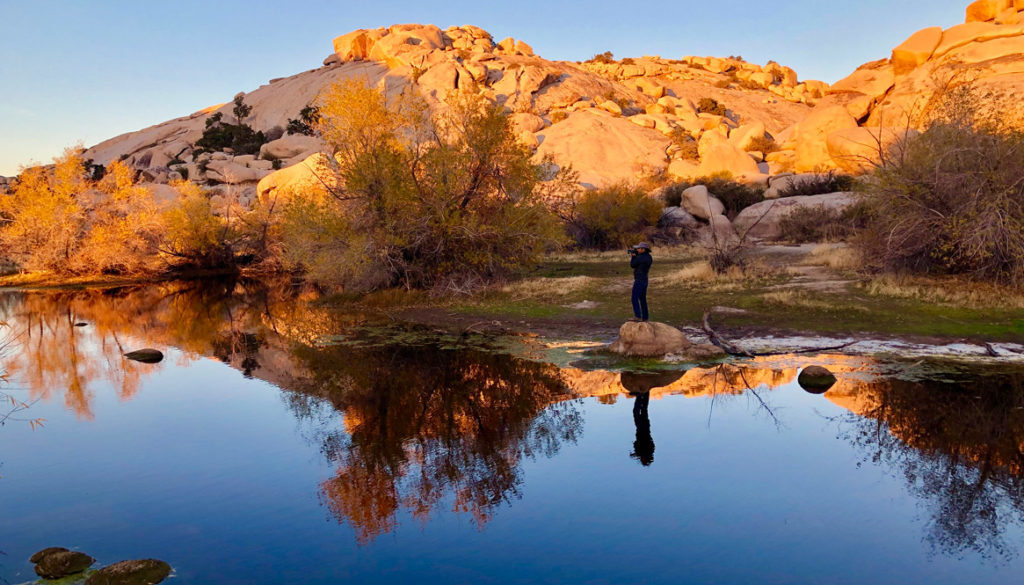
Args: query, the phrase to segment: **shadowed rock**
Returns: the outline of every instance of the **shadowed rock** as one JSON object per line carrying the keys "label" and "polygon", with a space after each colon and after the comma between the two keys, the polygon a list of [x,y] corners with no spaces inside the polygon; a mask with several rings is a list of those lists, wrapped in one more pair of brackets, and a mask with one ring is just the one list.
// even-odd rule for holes
{"label": "shadowed rock", "polygon": [[90,556],[80,552],[62,550],[43,555],[34,568],[37,575],[45,579],[57,579],[84,571],[94,563],[95,559]]}
{"label": "shadowed rock", "polygon": [[798,384],[809,393],[818,394],[824,393],[836,383],[837,379],[833,373],[826,368],[819,366],[808,366],[802,370],[798,377]]}
{"label": "shadowed rock", "polygon": [[165,562],[154,559],[143,559],[122,561],[103,568],[94,573],[85,581],[85,585],[155,585],[167,578],[171,571],[170,565]]}
{"label": "shadowed rock", "polygon": [[164,357],[162,352],[158,350],[150,348],[143,349],[132,351],[124,354],[125,357],[132,360],[144,363],[159,363]]}
{"label": "shadowed rock", "polygon": [[62,552],[69,552],[69,549],[62,547],[48,547],[33,554],[29,559],[31,563],[36,564],[40,563],[44,558],[55,553]]}

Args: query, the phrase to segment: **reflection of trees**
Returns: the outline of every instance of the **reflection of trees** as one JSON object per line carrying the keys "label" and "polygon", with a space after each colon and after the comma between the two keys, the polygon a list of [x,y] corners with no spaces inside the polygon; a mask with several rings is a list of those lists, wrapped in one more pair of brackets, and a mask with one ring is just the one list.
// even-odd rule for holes
{"label": "reflection of trees", "polygon": [[265,320],[272,320],[276,312],[292,312],[293,292],[287,288],[270,288],[263,285],[250,286],[234,281],[206,281],[175,282],[121,288],[7,294],[0,296],[0,311],[16,336],[17,347],[4,362],[9,375],[28,390],[33,399],[49,399],[62,394],[67,407],[83,418],[92,418],[93,384],[102,379],[112,385],[124,401],[137,394],[143,374],[158,370],[160,366],[134,362],[123,357],[126,351],[149,345],[178,347],[186,356],[211,355],[231,363],[250,374],[259,367],[258,352],[264,341]]}
{"label": "reflection of trees", "polygon": [[931,515],[926,539],[936,551],[957,556],[972,552],[985,556],[1010,557],[1014,552],[1003,537],[1009,527],[1024,524],[1024,375],[972,377],[970,384],[893,382],[873,384],[870,394],[856,414],[845,418],[852,441],[867,451],[870,460],[899,470],[910,490]]}
{"label": "reflection of trees", "polygon": [[[496,507],[519,497],[522,458],[553,455],[564,441],[576,441],[583,422],[555,367],[473,350],[447,351],[405,346],[373,349],[332,348],[300,350],[308,372],[313,372],[308,391],[325,399],[344,415],[346,431],[325,432],[317,438],[328,458],[337,465],[336,475],[322,484],[322,497],[333,514],[353,527],[361,543],[394,529],[401,509],[424,521],[450,495],[454,511],[469,513],[480,527],[488,521]],[[299,415],[311,415],[310,402],[297,395],[292,399]]]}

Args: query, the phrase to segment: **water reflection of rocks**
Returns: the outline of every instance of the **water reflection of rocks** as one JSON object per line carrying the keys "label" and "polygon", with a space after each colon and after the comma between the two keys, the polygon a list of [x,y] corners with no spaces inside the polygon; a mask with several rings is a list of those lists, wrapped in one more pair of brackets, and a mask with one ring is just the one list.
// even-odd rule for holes
{"label": "water reflection of rocks", "polygon": [[[19,336],[18,349],[5,360],[9,374],[36,399],[61,400],[82,418],[93,418],[92,404],[99,381],[111,384],[125,401],[142,391],[145,377],[169,363],[148,365],[125,360],[122,353],[141,346],[174,347],[171,363],[214,357],[249,375],[282,387],[308,435],[335,466],[334,475],[319,487],[325,505],[336,518],[352,526],[360,540],[367,541],[394,528],[404,513],[425,521],[442,504],[471,515],[482,527],[500,506],[520,496],[524,459],[551,455],[579,436],[582,422],[576,397],[596,397],[610,403],[618,396],[633,395],[635,438],[630,455],[646,466],[653,462],[655,450],[648,413],[649,401],[668,395],[711,398],[746,397],[771,415],[771,390],[794,382],[805,357],[766,358],[652,376],[563,368],[477,350],[434,351],[422,346],[380,347],[323,346],[315,342],[363,320],[359,315],[333,313],[306,303],[316,295],[287,286],[275,289],[248,283],[172,283],[112,290],[4,294],[0,301],[5,320]],[[874,366],[870,360],[840,356],[814,357],[839,375],[839,382],[822,397],[850,411],[837,421],[843,437],[863,449],[865,461],[881,463],[902,478],[930,520],[927,539],[942,554],[960,555],[972,551],[998,557],[1012,554],[1006,531],[1024,523],[1024,376],[973,376],[967,383],[921,384],[861,375]]]}

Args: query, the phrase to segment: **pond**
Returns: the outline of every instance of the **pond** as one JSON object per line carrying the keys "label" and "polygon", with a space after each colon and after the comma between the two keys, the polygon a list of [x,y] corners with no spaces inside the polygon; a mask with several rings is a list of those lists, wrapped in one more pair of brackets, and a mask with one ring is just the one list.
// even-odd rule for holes
{"label": "pond", "polygon": [[[28,404],[0,425],[0,583],[34,583],[30,554],[47,546],[63,546],[88,552],[102,565],[129,558],[160,558],[174,566],[173,582],[186,584],[483,583],[841,583],[1015,583],[1024,568],[1024,375],[839,355],[781,356],[643,372],[622,371],[573,351],[572,344],[448,337],[319,307],[313,292],[241,282],[178,282],[122,289],[3,293],[0,305],[12,339],[4,352],[5,394]],[[801,367],[824,363],[840,380],[824,395],[804,391],[795,380]],[[144,347],[160,348],[166,357],[155,365],[126,360],[123,353]]]}

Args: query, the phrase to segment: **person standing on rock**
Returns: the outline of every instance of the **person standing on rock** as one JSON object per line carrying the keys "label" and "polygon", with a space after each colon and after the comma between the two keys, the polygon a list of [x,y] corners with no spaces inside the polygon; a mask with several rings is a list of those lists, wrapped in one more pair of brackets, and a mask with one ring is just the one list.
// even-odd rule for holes
{"label": "person standing on rock", "polygon": [[634,273],[634,281],[631,300],[634,314],[632,321],[641,321],[645,322],[649,320],[649,314],[647,302],[648,275],[653,261],[650,251],[650,245],[645,242],[641,242],[629,250],[631,267]]}

